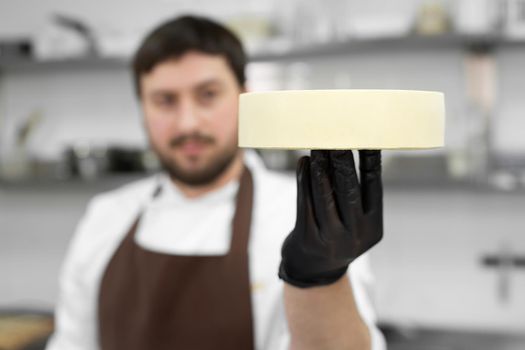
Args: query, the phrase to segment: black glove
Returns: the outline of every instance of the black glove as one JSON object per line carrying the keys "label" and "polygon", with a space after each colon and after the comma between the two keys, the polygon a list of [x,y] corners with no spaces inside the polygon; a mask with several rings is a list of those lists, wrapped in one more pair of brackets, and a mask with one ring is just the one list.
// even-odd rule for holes
{"label": "black glove", "polygon": [[383,231],[381,164],[381,151],[364,151],[359,151],[360,159],[360,185],[357,177],[352,151],[311,151],[311,157],[304,157],[299,160],[297,170],[297,214],[295,227],[285,240],[282,249],[282,259],[279,271],[279,277],[289,284],[303,288],[329,284],[335,282],[345,274],[351,262],[381,240]]}

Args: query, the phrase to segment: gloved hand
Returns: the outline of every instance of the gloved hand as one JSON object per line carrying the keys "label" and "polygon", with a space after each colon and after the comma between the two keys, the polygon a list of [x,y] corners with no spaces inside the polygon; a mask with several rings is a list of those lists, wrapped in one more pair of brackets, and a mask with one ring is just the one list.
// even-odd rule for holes
{"label": "gloved hand", "polygon": [[360,184],[357,176],[352,151],[317,151],[313,150],[310,157],[304,157],[299,160],[297,170],[297,214],[295,227],[283,243],[281,264],[279,270],[279,277],[289,284],[303,288],[330,284],[336,281],[345,274],[350,263],[382,239],[383,231],[381,165],[381,151],[359,151],[360,159]]}

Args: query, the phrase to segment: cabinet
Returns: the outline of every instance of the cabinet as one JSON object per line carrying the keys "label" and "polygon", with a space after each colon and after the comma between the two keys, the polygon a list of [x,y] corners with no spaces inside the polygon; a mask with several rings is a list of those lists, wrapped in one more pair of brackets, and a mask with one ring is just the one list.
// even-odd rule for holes
{"label": "cabinet", "polygon": [[433,328],[445,328],[459,330],[495,331],[525,334],[525,268],[518,263],[503,270],[486,265],[487,256],[499,256],[503,246],[508,252],[505,256],[511,256],[517,260],[525,258],[525,219],[522,214],[525,203],[525,193],[504,194],[491,191],[475,191],[463,189],[439,189],[403,190],[386,188],[385,197],[385,232],[384,239],[371,254],[377,281],[377,309],[383,321],[409,326],[416,325]]}

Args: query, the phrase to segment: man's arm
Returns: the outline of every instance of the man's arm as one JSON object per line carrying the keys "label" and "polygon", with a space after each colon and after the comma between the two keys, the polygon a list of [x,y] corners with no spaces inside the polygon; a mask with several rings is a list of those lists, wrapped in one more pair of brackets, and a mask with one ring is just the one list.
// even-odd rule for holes
{"label": "man's arm", "polygon": [[285,308],[291,335],[291,343],[290,350],[325,349],[329,350],[360,349],[370,349],[370,336],[367,325],[362,320],[357,309],[349,279],[345,276],[334,283],[327,286],[306,289],[295,287],[289,284],[285,284],[284,293]]}
{"label": "man's arm", "polygon": [[368,250],[382,238],[383,229],[382,210],[381,164],[379,151],[360,151],[361,182],[359,183],[351,151],[312,151],[311,158],[305,157],[299,161],[297,176],[297,214],[296,225],[283,244],[281,265],[279,275],[285,282],[284,298],[287,317],[291,335],[291,347],[295,350],[320,349],[370,349],[371,340],[367,325],[363,322],[357,308],[350,280],[341,276],[346,276],[349,265],[358,257]]}

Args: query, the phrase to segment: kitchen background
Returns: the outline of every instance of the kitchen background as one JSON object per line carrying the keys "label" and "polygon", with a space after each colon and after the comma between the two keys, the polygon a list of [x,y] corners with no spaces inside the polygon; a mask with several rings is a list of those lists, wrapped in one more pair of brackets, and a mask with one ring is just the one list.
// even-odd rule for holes
{"label": "kitchen background", "polygon": [[[371,252],[375,281],[374,300],[380,321],[392,349],[525,349],[525,29],[525,0],[367,0],[257,0],[141,0],[131,1],[0,0],[0,349],[15,349],[27,334],[42,335],[49,329],[48,317],[57,298],[57,276],[68,242],[90,196],[157,170],[156,159],[148,152],[139,109],[132,88],[128,61],[143,34],[166,18],[185,13],[208,15],[229,25],[243,38],[252,59],[247,71],[250,90],[343,88],[417,89],[443,91],[446,96],[447,118],[446,148],[434,151],[384,152],[385,210],[385,239]],[[299,153],[267,150],[261,154],[270,167],[290,172]]]}

